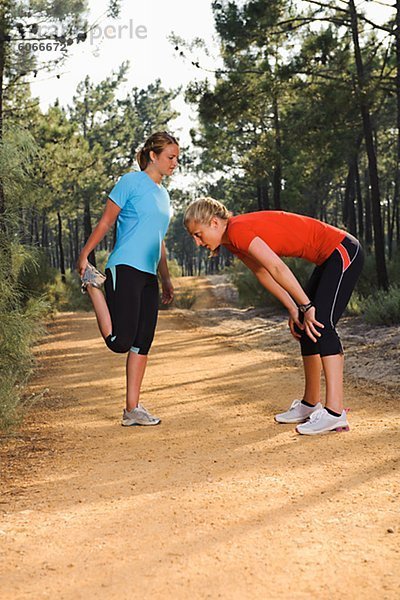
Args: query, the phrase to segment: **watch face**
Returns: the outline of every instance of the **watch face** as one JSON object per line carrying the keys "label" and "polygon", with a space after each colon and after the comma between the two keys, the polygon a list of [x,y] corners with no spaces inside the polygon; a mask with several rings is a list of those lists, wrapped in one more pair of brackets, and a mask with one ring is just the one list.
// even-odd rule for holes
{"label": "watch face", "polygon": [[298,307],[300,311],[300,312],[304,313],[307,312],[308,309],[311,308],[312,304],[311,302],[305,305],[301,305]]}

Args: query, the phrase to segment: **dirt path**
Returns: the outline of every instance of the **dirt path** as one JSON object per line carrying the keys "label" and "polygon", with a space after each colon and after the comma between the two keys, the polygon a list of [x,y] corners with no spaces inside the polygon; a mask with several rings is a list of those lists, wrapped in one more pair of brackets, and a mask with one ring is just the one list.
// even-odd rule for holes
{"label": "dirt path", "polygon": [[301,391],[301,374],[291,352],[278,343],[266,350],[251,346],[239,331],[234,335],[185,311],[165,311],[160,314],[158,332],[145,382],[143,400],[164,422],[156,428],[122,428],[119,424],[124,384],[124,358],[107,352],[98,336],[94,317],[86,314],[60,314],[40,348],[40,370],[32,391],[50,390],[29,414],[20,434],[2,447],[3,492],[0,502],[0,595],[2,600],[37,599],[239,599],[398,599],[400,591],[399,500],[399,399],[371,387],[347,387],[347,396],[351,409],[351,432],[309,439],[294,434],[292,426],[278,426],[271,418]]}

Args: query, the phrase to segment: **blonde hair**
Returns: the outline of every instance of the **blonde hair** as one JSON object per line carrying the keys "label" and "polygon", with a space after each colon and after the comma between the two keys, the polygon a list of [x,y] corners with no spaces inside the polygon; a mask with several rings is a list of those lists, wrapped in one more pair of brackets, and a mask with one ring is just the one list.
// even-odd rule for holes
{"label": "blonde hair", "polygon": [[161,132],[157,132],[151,135],[145,142],[143,146],[137,153],[136,158],[141,170],[145,170],[151,161],[150,154],[151,151],[158,155],[163,151],[166,146],[171,144],[175,144],[179,146],[179,143],[175,137],[167,132],[163,131]]}
{"label": "blonde hair", "polygon": [[187,229],[189,225],[192,222],[209,225],[213,217],[218,217],[224,220],[228,220],[233,214],[220,202],[210,197],[203,197],[192,202],[187,208],[184,215],[184,224]]}

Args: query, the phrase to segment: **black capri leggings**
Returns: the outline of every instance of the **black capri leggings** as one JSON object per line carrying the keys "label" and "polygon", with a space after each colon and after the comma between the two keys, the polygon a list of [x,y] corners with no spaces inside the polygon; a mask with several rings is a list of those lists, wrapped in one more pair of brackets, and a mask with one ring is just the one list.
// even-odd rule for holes
{"label": "black capri leggings", "polygon": [[316,319],[325,326],[319,329],[321,336],[315,344],[305,332],[301,330],[301,352],[303,356],[317,355],[326,356],[339,354],[343,353],[342,345],[336,329],[336,324],[343,313],[348,303],[363,266],[364,258],[362,249],[358,241],[351,236],[347,236],[323,264],[315,268],[305,289],[310,299],[316,307]]}
{"label": "black capri leggings", "polygon": [[153,340],[158,314],[158,283],[156,275],[139,270],[127,265],[118,265],[106,269],[105,294],[112,321],[112,334],[105,339],[108,348],[117,353],[125,353],[130,351],[147,356]]}

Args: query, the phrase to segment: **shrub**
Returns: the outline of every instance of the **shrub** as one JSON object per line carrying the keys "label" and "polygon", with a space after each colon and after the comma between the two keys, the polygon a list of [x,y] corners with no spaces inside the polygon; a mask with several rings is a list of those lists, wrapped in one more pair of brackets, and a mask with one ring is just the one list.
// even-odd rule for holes
{"label": "shrub", "polygon": [[60,273],[58,273],[54,282],[47,286],[46,297],[50,305],[52,306],[54,310],[65,311],[89,311],[93,309],[88,295],[83,295],[80,290],[81,284],[78,276],[76,272],[67,271],[65,284],[62,282]]}
{"label": "shrub", "polygon": [[[376,265],[374,254],[370,254],[365,257],[365,260],[363,270],[357,283],[356,289],[361,296],[366,297],[378,288],[377,280]],[[390,261],[387,261],[387,270],[390,283],[394,286],[400,286],[400,253],[396,253]]]}
{"label": "shrub", "polygon": [[277,300],[270,294],[266,290],[258,281],[254,275],[242,262],[235,260],[231,266],[226,269],[230,280],[237,289],[239,297],[239,302],[242,307],[253,306],[264,306],[272,304],[276,306]]}
{"label": "shrub", "polygon": [[400,286],[392,286],[387,292],[382,290],[376,292],[364,299],[364,313],[366,321],[371,324],[382,325],[391,325],[400,323]]}
{"label": "shrub", "polygon": [[110,254],[108,250],[97,250],[96,253],[96,266],[100,271],[105,272],[105,268],[108,260],[109,254]]}
{"label": "shrub", "polygon": [[178,277],[182,276],[182,270],[178,263],[176,259],[167,260],[169,272],[171,277]]}
{"label": "shrub", "polygon": [[[238,291],[240,304],[244,307],[251,306],[263,306],[282,309],[282,304],[269,292],[261,285],[253,273],[239,260],[235,260],[233,264],[225,270]],[[301,285],[305,284],[313,269],[313,265],[302,260],[293,258],[285,259],[284,260],[299,281]]]}
{"label": "shrub", "polygon": [[359,316],[363,313],[365,300],[357,291],[354,291],[346,308],[346,313],[350,315]]}
{"label": "shrub", "polygon": [[375,259],[373,255],[366,256],[362,272],[358,280],[356,287],[357,292],[360,296],[365,297],[371,294],[372,290],[377,289],[377,279]]}
{"label": "shrub", "polygon": [[391,261],[388,262],[388,274],[389,280],[392,286],[400,286],[400,252],[397,252],[394,256]]}
{"label": "shrub", "polygon": [[[7,259],[0,253],[0,429],[6,429],[15,424],[18,418],[18,410],[22,401],[22,389],[35,365],[34,357],[31,349],[34,343],[43,332],[42,322],[50,307],[43,297],[33,298],[27,298],[15,279],[8,276]],[[13,265],[18,263],[21,270],[24,260],[22,254],[13,255]]]}
{"label": "shrub", "polygon": [[56,281],[57,274],[57,270],[50,265],[47,255],[42,250],[36,249],[27,249],[22,247],[18,251],[18,264],[16,276],[19,289],[20,289],[22,302],[25,303],[29,298],[42,296],[46,293],[49,286]]}
{"label": "shrub", "polygon": [[186,289],[187,290],[178,291],[175,293],[174,300],[174,306],[178,308],[191,309],[196,299],[196,295],[194,291]]}

